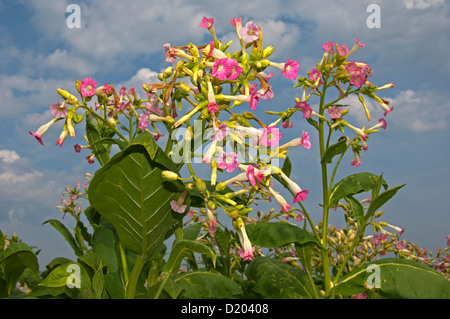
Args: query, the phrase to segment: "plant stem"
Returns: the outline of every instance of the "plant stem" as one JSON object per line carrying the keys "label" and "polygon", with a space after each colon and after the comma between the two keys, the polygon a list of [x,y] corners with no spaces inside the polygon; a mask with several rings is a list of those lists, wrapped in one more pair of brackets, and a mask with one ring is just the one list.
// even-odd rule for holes
{"label": "plant stem", "polygon": [[126,259],[125,252],[121,243],[119,241],[119,247],[121,260],[123,272],[123,279],[126,285],[127,284],[128,284],[129,279],[128,274],[128,268]]}
{"label": "plant stem", "polygon": [[126,290],[125,298],[128,299],[134,299],[137,285],[139,278],[146,260],[143,256],[139,256],[136,258],[136,262],[134,266],[131,274],[130,279],[127,285]]}
{"label": "plant stem", "polygon": [[[327,236],[328,226],[329,204],[328,183],[327,170],[326,163],[321,163],[322,180],[323,202],[322,236],[322,259],[324,279],[324,287],[326,295],[328,295],[331,289],[331,279],[329,262],[328,249],[328,240]],[[319,138],[320,154],[320,158],[322,158],[325,151],[324,124],[324,121],[321,117],[319,120]],[[321,93],[319,114],[323,116],[324,110],[324,106],[325,94],[327,86],[327,79],[325,76],[323,87],[323,92]]]}

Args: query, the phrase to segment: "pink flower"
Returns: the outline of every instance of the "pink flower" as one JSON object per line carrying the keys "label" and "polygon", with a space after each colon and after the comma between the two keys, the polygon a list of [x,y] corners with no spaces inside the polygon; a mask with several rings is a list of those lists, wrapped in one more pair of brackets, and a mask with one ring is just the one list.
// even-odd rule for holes
{"label": "pink flower", "polygon": [[257,105],[259,101],[259,96],[257,91],[255,91],[251,94],[249,104],[250,102],[250,107],[252,110],[256,110]]}
{"label": "pink flower", "polygon": [[387,124],[386,120],[385,120],[382,118],[381,117],[378,121],[381,123],[381,127],[386,130],[387,126]]}
{"label": "pink flower", "polygon": [[204,163],[210,164],[213,156],[214,156],[216,150],[217,140],[213,140],[206,153],[202,160],[203,164]]}
{"label": "pink flower", "polygon": [[281,176],[286,182],[294,194],[294,198],[293,203],[295,203],[299,201],[304,201],[307,197],[309,190],[302,190],[297,183],[296,183],[292,180],[280,170],[278,172]]}
{"label": "pink flower", "polygon": [[251,185],[254,186],[256,185],[255,174],[255,170],[257,170],[253,165],[249,165],[247,168],[246,175]]}
{"label": "pink flower", "polygon": [[80,90],[82,97],[92,96],[95,94],[95,90],[97,83],[91,79],[89,78],[87,78],[82,81],[80,86]]}
{"label": "pink flower", "polygon": [[94,164],[95,161],[94,160],[95,157],[94,154],[92,154],[87,156],[86,157],[86,158],[89,164]]}
{"label": "pink flower", "polygon": [[167,43],[163,45],[163,46],[165,50],[165,61],[171,63],[175,63],[176,61],[176,57],[172,55],[171,46],[170,48],[170,43]]}
{"label": "pink flower", "polygon": [[187,191],[185,190],[177,201],[173,200],[170,202],[171,208],[172,210],[181,214],[185,212],[187,205],[184,205],[185,198],[187,193]]}
{"label": "pink flower", "polygon": [[238,62],[234,59],[228,59],[229,65],[232,68],[227,76],[227,78],[230,80],[234,80],[238,78],[241,74],[243,69],[239,66]]}
{"label": "pink flower", "polygon": [[69,132],[67,130],[63,130],[55,144],[60,146],[61,148],[65,140],[69,135]]}
{"label": "pink flower", "polygon": [[75,152],[80,153],[81,149],[81,147],[78,143],[74,145],[74,148]]}
{"label": "pink flower", "polygon": [[208,111],[213,113],[218,111],[219,109],[219,108],[216,102],[212,102],[208,103]]}
{"label": "pink flower", "polygon": [[229,21],[233,26],[238,27],[240,25],[242,28],[242,17],[237,19],[235,18]]}
{"label": "pink flower", "polygon": [[360,87],[367,81],[366,77],[361,74],[357,75],[352,75],[350,81],[351,84],[354,85],[359,88]]}
{"label": "pink flower", "polygon": [[299,62],[296,62],[298,61],[288,59],[284,66],[282,74],[287,78],[290,79],[294,79],[297,77],[299,68]]}
{"label": "pink flower", "polygon": [[308,103],[306,101],[303,101],[296,103],[296,108],[302,110],[303,114],[303,118],[310,118],[311,114],[312,114],[312,110]]}
{"label": "pink flower", "polygon": [[309,77],[307,77],[311,80],[315,81],[319,80],[322,75],[322,73],[316,69],[314,67],[310,72]]}
{"label": "pink flower", "polygon": [[222,58],[224,59],[215,60],[212,72],[212,76],[213,76],[223,81],[227,79],[229,73],[233,71],[233,67],[231,66],[228,58]]}
{"label": "pink flower", "polygon": [[214,127],[214,131],[215,130],[213,135],[212,138],[214,140],[222,141],[226,136],[227,135],[229,130],[227,125],[225,124],[227,123],[222,123],[218,128]]}
{"label": "pink flower", "polygon": [[106,94],[112,93],[113,89],[114,88],[106,83],[105,84],[103,87],[103,93]]}
{"label": "pink flower", "polygon": [[255,41],[259,39],[260,29],[260,27],[252,22],[253,21],[249,21],[239,32],[240,35],[245,42],[248,43]]}
{"label": "pink flower", "polygon": [[352,158],[351,165],[357,167],[361,165],[362,163],[361,159],[355,154],[355,156],[353,160]]}
{"label": "pink flower", "polygon": [[342,114],[341,115],[342,108],[334,106],[332,106],[332,107],[328,109],[330,116],[332,119],[336,119],[341,118]]}
{"label": "pink flower", "polygon": [[363,293],[356,294],[354,295],[354,299],[367,299],[368,296],[367,295],[365,292],[361,292]]}
{"label": "pink flower", "polygon": [[327,41],[322,47],[325,51],[329,53],[334,54],[334,48],[335,44],[333,42]]}
{"label": "pink flower", "polygon": [[260,139],[262,145],[273,146],[278,146],[279,142],[280,138],[281,140],[282,135],[277,128],[273,126],[269,126],[264,129]]}
{"label": "pink flower", "polygon": [[293,203],[295,203],[299,201],[304,201],[306,199],[309,192],[309,190],[302,190],[298,192],[297,192],[294,197]]}
{"label": "pink flower", "polygon": [[270,187],[268,187],[269,190],[271,194],[275,199],[280,206],[283,212],[286,213],[292,208],[290,204],[288,204],[286,200],[281,195],[276,192]]}
{"label": "pink flower", "polygon": [[357,46],[358,45],[360,47],[361,47],[365,48],[365,44],[361,43],[360,43],[358,38],[353,39],[355,40]]}
{"label": "pink flower", "polygon": [[230,173],[234,171],[239,165],[238,161],[237,160],[237,153],[233,152],[228,154],[226,153],[222,153],[222,155],[218,160],[218,166],[216,166],[220,169],[225,169]]}
{"label": "pink flower", "polygon": [[209,19],[205,17],[203,17],[201,24],[198,26],[206,29],[210,29],[213,26],[214,22],[214,18],[211,18]]}
{"label": "pink flower", "polygon": [[301,143],[306,149],[310,149],[311,147],[310,139],[309,134],[309,133],[303,130],[302,132]]}
{"label": "pink flower", "polygon": [[244,223],[241,218],[238,218],[236,222],[237,228],[237,233],[241,244],[241,248],[239,249],[238,253],[243,260],[253,260],[253,254],[255,249],[252,245],[250,241],[246,232]]}
{"label": "pink flower", "polygon": [[53,118],[52,120],[45,124],[41,126],[33,133],[34,132],[29,132],[30,134],[34,136],[41,145],[44,145],[42,139],[42,137],[46,132],[54,123],[60,119],[61,118]]}
{"label": "pink flower", "polygon": [[347,49],[346,45],[341,45],[343,46],[339,46],[337,49],[338,52],[340,56],[346,56],[349,52],[348,47]]}
{"label": "pink flower", "polygon": [[66,102],[67,101],[65,101],[61,103],[57,102],[49,105],[49,107],[54,118],[63,118],[67,116],[68,112],[68,111],[65,106]]}
{"label": "pink flower", "polygon": [[282,123],[283,128],[288,129],[286,128],[291,128],[293,127],[293,123],[291,121],[290,123],[290,118],[286,118],[288,119],[285,119]]}

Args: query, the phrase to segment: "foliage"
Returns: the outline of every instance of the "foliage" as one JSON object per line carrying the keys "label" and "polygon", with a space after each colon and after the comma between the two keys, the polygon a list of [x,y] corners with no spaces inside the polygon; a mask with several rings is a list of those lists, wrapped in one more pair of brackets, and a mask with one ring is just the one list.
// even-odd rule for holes
{"label": "foliage", "polygon": [[[235,28],[241,47],[234,53],[227,52],[232,42],[224,44],[216,38],[213,19],[204,18],[200,26],[210,31],[213,39],[209,44],[197,46],[191,43],[180,47],[165,45],[166,61],[174,64],[159,75],[161,83],[143,84],[147,99],[140,98],[134,88],[116,90],[113,85],[98,86],[91,78],[76,82],[75,87],[81,99],[63,89],[56,90],[65,101],[50,105],[54,118],[32,134],[41,144],[43,135],[56,122],[64,120],[64,128],[56,144],[62,145],[68,136],[75,137],[75,128],[85,120],[86,146],[75,145],[76,153],[86,148],[91,152],[86,158],[90,164],[96,159],[102,167],[84,184],[66,188],[67,200],[61,200],[60,211],[75,218],[76,226],[71,230],[56,219],[45,221],[61,234],[73,250],[76,261],[56,257],[40,273],[35,250],[16,239],[0,236],[0,296],[4,298],[274,298],[450,298],[448,244],[435,258],[424,258],[424,253],[413,244],[399,239],[404,230],[380,220],[384,206],[404,185],[390,187],[383,175],[366,172],[355,173],[336,182],[338,168],[346,154],[351,154],[351,165],[359,168],[363,151],[367,151],[369,136],[387,127],[385,118],[369,129],[353,126],[347,114],[356,110],[352,106],[340,104],[349,95],[357,95],[369,122],[372,118],[363,99],[372,98],[386,115],[394,109],[375,92],[393,87],[393,83],[378,87],[367,80],[374,73],[367,63],[350,60],[350,55],[365,45],[357,41],[350,51],[346,46],[326,42],[321,60],[305,77],[298,77],[299,63],[288,59],[284,64],[268,60],[275,48],[262,45],[262,29],[251,21],[243,26],[240,18],[230,21]],[[306,209],[308,190],[303,190],[290,176],[294,161],[287,156],[292,147],[311,148],[310,134],[304,130],[299,137],[280,146],[282,135],[276,125],[291,128],[290,119],[299,112],[318,137],[323,200],[317,209]],[[267,110],[266,114],[277,118],[268,126],[254,114],[261,100],[270,100],[274,93],[268,80],[275,74],[263,73],[271,68],[278,69],[300,89],[301,98],[295,98],[295,106],[281,111]],[[191,164],[197,157],[198,146],[202,147],[201,161],[211,170],[210,180],[198,177]],[[328,223],[330,210],[343,210],[344,226],[336,227]],[[252,211],[256,203],[271,200],[278,204],[266,213]],[[160,124],[164,126],[168,138],[164,148],[157,144],[162,135]],[[329,102],[329,89],[337,88],[338,95]],[[322,213],[322,220],[316,225],[310,216]],[[283,188],[293,196],[292,204],[281,193]],[[89,205],[85,210],[77,201],[82,197]],[[315,112],[310,104],[318,98],[318,108]],[[229,220],[231,227],[219,217],[219,213]],[[331,139],[336,133],[343,134],[336,140]],[[392,253],[394,258],[378,258]],[[187,169],[189,177],[181,177]],[[174,136],[183,136],[179,143]]]}

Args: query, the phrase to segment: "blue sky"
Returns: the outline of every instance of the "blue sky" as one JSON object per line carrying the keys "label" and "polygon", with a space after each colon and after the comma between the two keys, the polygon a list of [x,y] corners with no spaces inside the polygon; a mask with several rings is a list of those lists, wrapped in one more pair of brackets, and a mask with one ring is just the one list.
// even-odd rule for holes
{"label": "blue sky", "polygon": [[[433,250],[446,244],[445,236],[450,233],[448,202],[450,171],[448,167],[450,94],[447,88],[450,71],[449,51],[450,4],[444,0],[350,1],[165,1],[77,1],[81,9],[81,28],[68,29],[66,7],[73,2],[60,0],[32,0],[22,1],[0,0],[0,192],[0,228],[7,236],[15,233],[26,242],[41,249],[40,260],[44,264],[57,256],[72,256],[68,245],[51,226],[41,224],[49,218],[61,219],[61,213],[56,209],[65,186],[82,180],[85,172],[94,173],[99,164],[88,165],[85,159],[86,152],[77,155],[72,148],[75,143],[83,143],[81,130],[74,139],[68,138],[62,148],[54,145],[63,127],[58,123],[45,134],[43,147],[29,134],[52,117],[48,105],[57,101],[56,87],[73,91],[75,81],[89,77],[102,84],[106,82],[121,86],[140,88],[143,83],[157,82],[156,75],[168,66],[164,59],[163,43],[168,42],[175,46],[191,42],[199,45],[209,43],[210,34],[198,26],[204,16],[215,18],[215,28],[221,40],[238,42],[229,20],[242,17],[244,22],[253,21],[262,27],[265,45],[273,44],[277,50],[270,58],[276,62],[284,62],[287,58],[299,61],[302,74],[310,70],[321,57],[323,43],[330,41],[352,46],[357,36],[367,47],[357,51],[354,58],[368,63],[374,70],[373,83],[380,86],[394,81],[395,88],[382,92],[381,97],[391,101],[394,111],[387,116],[388,129],[370,137],[369,150],[362,158],[363,164],[357,168],[350,165],[351,157],[347,158],[339,177],[365,171],[384,175],[390,186],[407,184],[384,208],[383,220],[406,229],[403,238]],[[308,151],[300,149],[292,153],[294,164],[293,175],[302,186],[311,190],[306,205],[314,210],[320,200],[318,154],[312,129],[299,116],[294,121],[293,130],[284,132],[286,141],[299,135],[303,129],[311,131],[313,147]],[[293,105],[293,98],[302,94],[292,88],[293,83],[274,70],[275,99],[258,105],[258,113],[270,109],[284,109]],[[358,101],[350,99],[344,102],[354,106],[351,113],[355,124],[368,127],[374,125],[382,113],[374,103],[367,105],[374,112],[372,123],[367,124]],[[375,3],[380,7],[381,28],[369,28],[367,6]],[[330,220],[337,224],[343,219],[337,211]]]}

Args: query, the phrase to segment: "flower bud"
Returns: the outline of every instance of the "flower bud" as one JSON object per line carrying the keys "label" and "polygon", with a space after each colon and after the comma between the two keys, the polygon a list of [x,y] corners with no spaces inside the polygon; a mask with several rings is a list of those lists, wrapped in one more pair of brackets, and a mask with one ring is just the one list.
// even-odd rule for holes
{"label": "flower bud", "polygon": [[220,191],[219,192],[224,190],[227,186],[228,185],[224,182],[219,182],[216,186],[216,191]]}
{"label": "flower bud", "polygon": [[178,174],[172,171],[166,170],[164,172],[163,170],[161,174],[164,179],[171,180],[175,181],[176,180],[179,178]]}
{"label": "flower bud", "polygon": [[254,117],[253,113],[249,112],[244,112],[243,115],[244,118],[247,119],[253,119]]}
{"label": "flower bud", "polygon": [[173,67],[171,66],[170,66],[166,68],[163,73],[164,77],[168,78],[169,77],[172,75],[173,71]]}
{"label": "flower bud", "polygon": [[204,193],[206,190],[206,183],[201,179],[197,179],[196,184],[196,186],[198,190],[200,193]]}
{"label": "flower bud", "polygon": [[263,58],[266,59],[268,57],[274,52],[275,48],[271,45],[270,45],[264,49],[263,52]]}
{"label": "flower bud", "polygon": [[77,98],[65,90],[59,88],[59,89],[56,90],[59,95],[65,100],[67,100],[67,103],[71,105],[79,104],[79,102]]}
{"label": "flower bud", "polygon": [[207,207],[212,210],[216,210],[217,209],[217,205],[213,200],[212,202],[211,200],[207,202]]}

